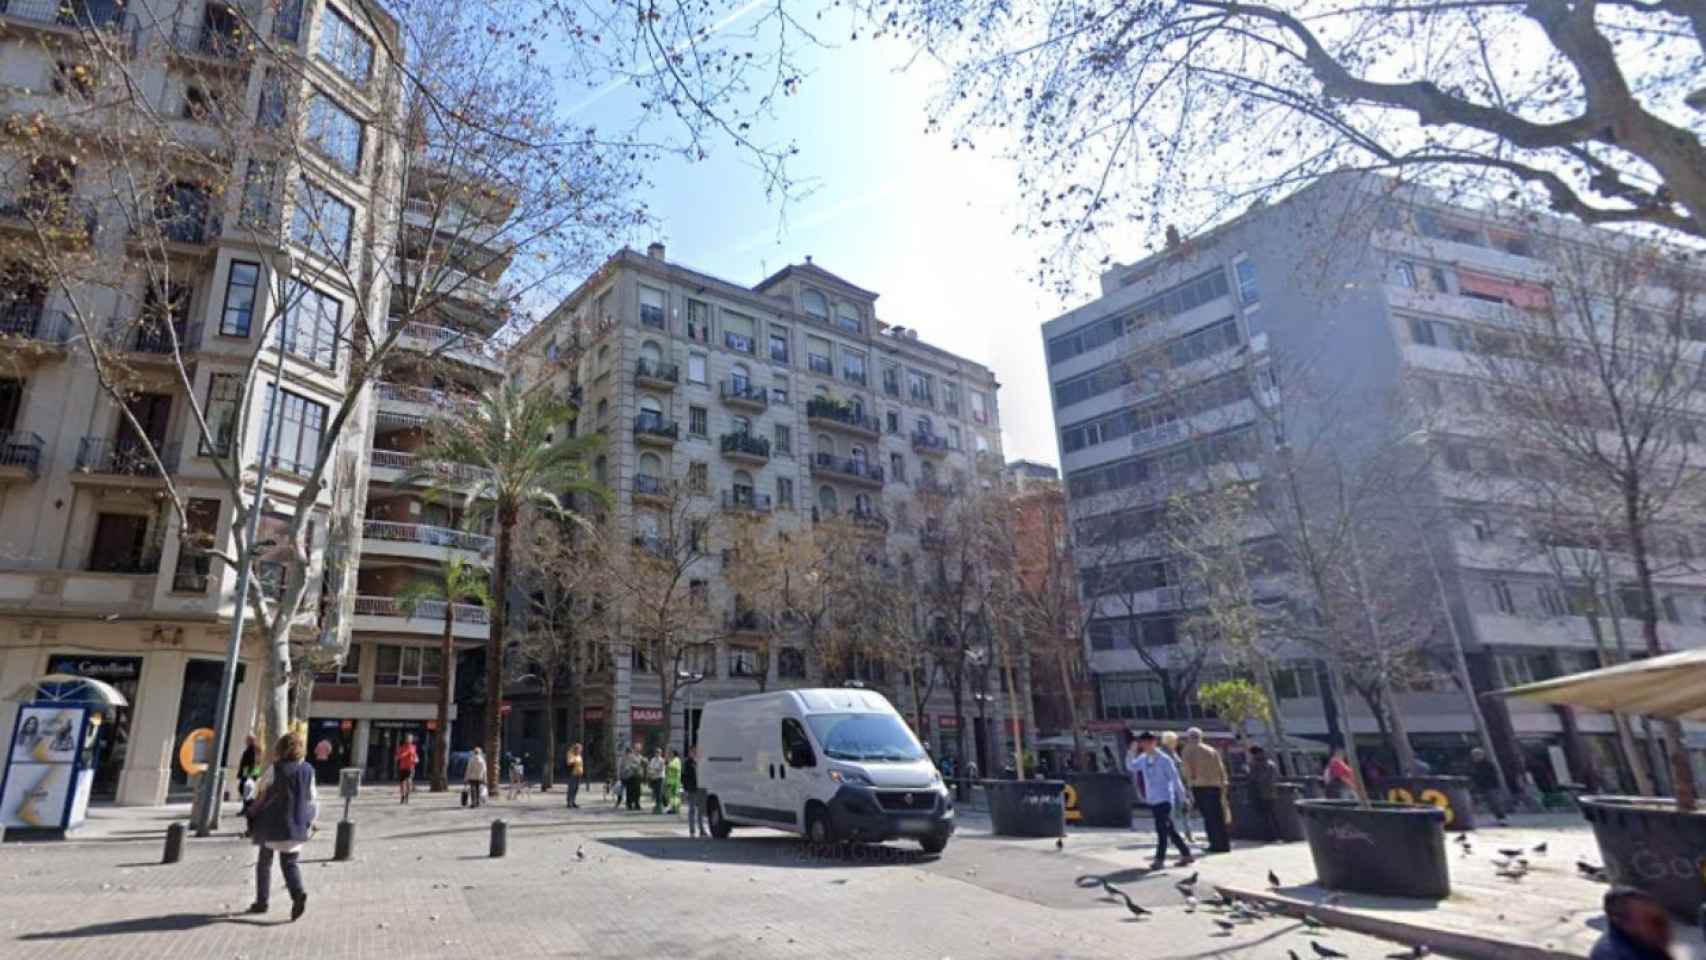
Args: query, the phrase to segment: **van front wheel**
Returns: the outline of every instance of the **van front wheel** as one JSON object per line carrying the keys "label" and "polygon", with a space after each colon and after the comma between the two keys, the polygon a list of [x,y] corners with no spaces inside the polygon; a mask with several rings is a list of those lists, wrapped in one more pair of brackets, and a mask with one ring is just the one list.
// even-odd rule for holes
{"label": "van front wheel", "polygon": [[943,852],[948,842],[948,836],[926,836],[919,839],[920,846],[925,853],[934,855]]}
{"label": "van front wheel", "polygon": [[838,842],[837,833],[827,810],[820,807],[815,807],[807,811],[806,835],[810,844],[817,848],[829,848]]}
{"label": "van front wheel", "polygon": [[723,815],[720,804],[716,799],[712,797],[707,804],[707,816],[709,832],[715,839],[726,839],[731,835],[732,826]]}

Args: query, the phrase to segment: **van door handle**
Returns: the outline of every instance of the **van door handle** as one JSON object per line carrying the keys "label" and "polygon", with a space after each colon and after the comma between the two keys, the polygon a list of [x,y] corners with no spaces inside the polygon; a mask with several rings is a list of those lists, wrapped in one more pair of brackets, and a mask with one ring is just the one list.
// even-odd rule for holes
{"label": "van door handle", "polygon": [[786,779],[786,765],[779,765],[779,774],[781,779]]}
{"label": "van door handle", "polygon": [[776,769],[774,763],[769,766],[769,779],[776,779]]}

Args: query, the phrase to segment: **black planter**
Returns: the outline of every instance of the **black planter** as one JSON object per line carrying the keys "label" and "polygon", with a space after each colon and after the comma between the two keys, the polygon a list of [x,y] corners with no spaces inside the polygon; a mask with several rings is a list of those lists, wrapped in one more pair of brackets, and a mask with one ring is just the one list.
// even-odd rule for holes
{"label": "black planter", "polygon": [[1272,802],[1271,818],[1262,810],[1261,803],[1247,779],[1241,778],[1232,780],[1229,799],[1232,815],[1231,834],[1234,839],[1262,841],[1298,841],[1304,839],[1304,829],[1295,806],[1302,791],[1296,783],[1282,781],[1276,785],[1276,794]]}
{"label": "black planter", "polygon": [[1283,783],[1278,786],[1276,804],[1276,819],[1278,826],[1278,841],[1293,842],[1306,840],[1306,831],[1297,805],[1301,800],[1302,789],[1295,784]]}
{"label": "black planter", "polygon": [[1383,895],[1439,900],[1449,895],[1450,886],[1443,827],[1446,811],[1434,806],[1376,803],[1365,809],[1352,800],[1304,800],[1296,803],[1320,883],[1331,889]]}
{"label": "black planter", "polygon": [[1442,776],[1390,777],[1381,779],[1375,792],[1379,798],[1393,804],[1431,804],[1446,811],[1445,829],[1465,831],[1475,828],[1475,812],[1471,781],[1464,777]]}
{"label": "black planter", "polygon": [[1066,775],[1065,780],[1067,787],[1067,820],[1081,826],[1118,827],[1129,829],[1132,824],[1132,815],[1135,793],[1131,780],[1127,775],[1112,773],[1082,773]]}
{"label": "black planter", "polygon": [[1057,780],[990,780],[983,783],[989,802],[993,833],[1002,836],[1038,837],[1060,837],[1065,833],[1065,807],[1064,782]]}
{"label": "black planter", "polygon": [[1578,801],[1584,817],[1592,826],[1605,868],[1614,883],[1636,887],[1650,893],[1675,915],[1688,920],[1698,920],[1706,896],[1706,812],[1679,812],[1670,798],[1587,796]]}

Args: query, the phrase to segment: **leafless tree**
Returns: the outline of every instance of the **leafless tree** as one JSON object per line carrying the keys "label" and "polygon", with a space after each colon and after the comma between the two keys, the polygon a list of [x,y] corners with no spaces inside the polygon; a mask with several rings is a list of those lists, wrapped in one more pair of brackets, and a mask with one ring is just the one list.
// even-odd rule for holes
{"label": "leafless tree", "polygon": [[546,723],[545,756],[542,765],[542,785],[551,788],[558,753],[556,716],[560,693],[568,691],[567,715],[578,718],[581,708],[578,695],[589,658],[589,647],[599,636],[594,625],[600,613],[598,603],[606,587],[608,554],[604,528],[538,512],[523,519],[517,540],[517,593],[524,597],[522,627],[518,632],[514,649],[520,663],[536,678],[544,700]]}

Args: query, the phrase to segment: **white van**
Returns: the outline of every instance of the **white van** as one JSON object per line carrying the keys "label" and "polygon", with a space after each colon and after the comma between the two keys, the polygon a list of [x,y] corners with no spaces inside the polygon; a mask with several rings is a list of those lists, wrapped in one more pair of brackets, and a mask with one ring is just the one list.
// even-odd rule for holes
{"label": "white van", "polygon": [[700,787],[706,791],[706,816],[712,836],[725,839],[736,825],[765,826],[797,833],[817,843],[915,838],[927,853],[944,850],[956,822],[951,795],[922,746],[886,697],[868,690],[831,688],[785,690],[708,702],[703,710],[698,736]]}

